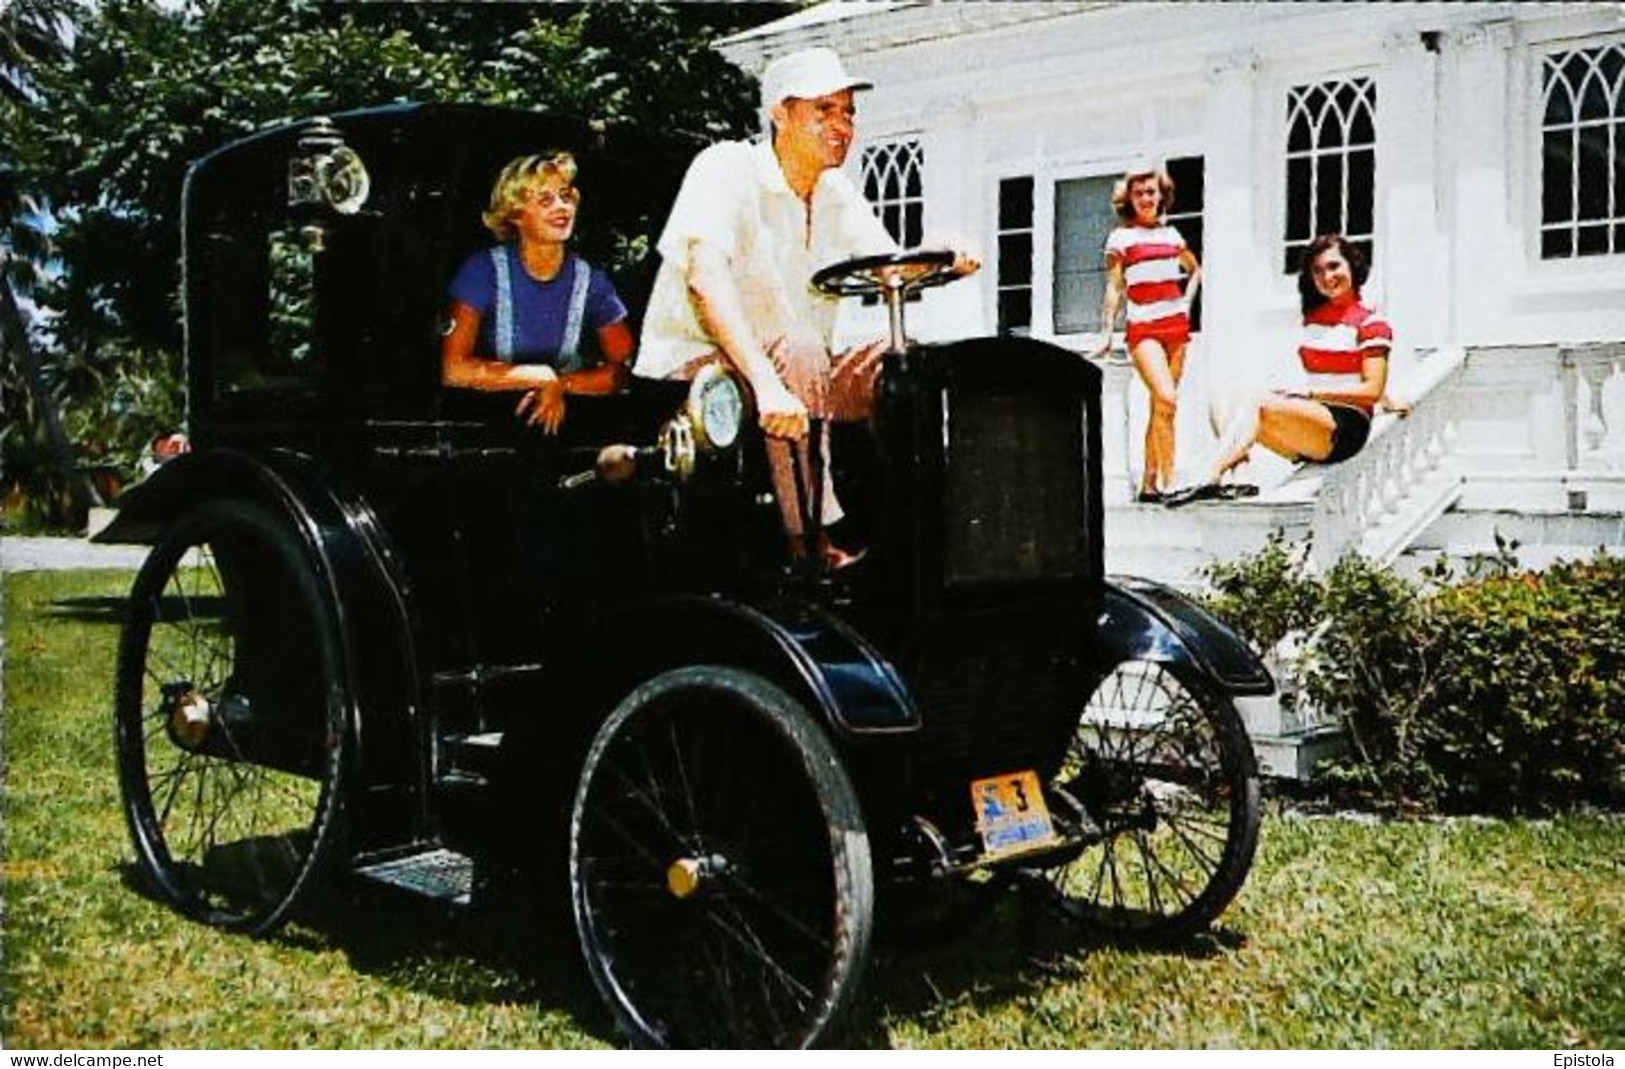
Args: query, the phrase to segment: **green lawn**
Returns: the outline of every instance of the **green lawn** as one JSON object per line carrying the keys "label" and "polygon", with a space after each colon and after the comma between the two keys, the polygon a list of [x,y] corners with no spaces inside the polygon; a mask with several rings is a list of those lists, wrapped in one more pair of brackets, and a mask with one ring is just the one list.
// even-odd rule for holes
{"label": "green lawn", "polygon": [[[1538,822],[1381,823],[1301,816],[1272,807],[1254,874],[1214,938],[1171,952],[1080,942],[1010,901],[951,947],[877,958],[844,1043],[856,1046],[957,1047],[1625,1047],[1625,818],[1588,815]],[[128,575],[69,573],[5,576],[3,952],[0,957],[0,1038],[14,1047],[525,1047],[605,1045],[614,1038],[573,955],[569,933],[541,927],[517,909],[462,915],[380,892],[341,887],[276,939],[256,941],[185,922],[134,888],[112,765],[109,705],[119,596]]]}

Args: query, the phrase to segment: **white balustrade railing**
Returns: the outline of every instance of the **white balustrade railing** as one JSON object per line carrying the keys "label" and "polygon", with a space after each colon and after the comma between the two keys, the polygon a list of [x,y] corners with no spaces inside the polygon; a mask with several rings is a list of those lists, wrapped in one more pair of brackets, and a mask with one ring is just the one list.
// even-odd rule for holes
{"label": "white balustrade railing", "polygon": [[[1392,392],[1413,404],[1410,416],[1379,415],[1365,449],[1337,465],[1304,465],[1275,485],[1261,463],[1262,496],[1191,514],[1201,524],[1162,525],[1158,543],[1187,538],[1192,553],[1164,555],[1179,562],[1192,555],[1223,558],[1255,546],[1272,529],[1285,529],[1295,537],[1311,536],[1313,567],[1325,569],[1350,550],[1387,564],[1403,554],[1453,505],[1477,509],[1589,512],[1625,511],[1625,342],[1599,344],[1521,344],[1464,350],[1452,347],[1396,355]],[[1103,494],[1109,507],[1131,501],[1144,406],[1132,367],[1108,365],[1104,370]],[[1182,477],[1200,469],[1204,440],[1181,427]],[[1142,534],[1143,518],[1137,511],[1116,526]],[[1188,401],[1200,407],[1200,391]]]}
{"label": "white balustrade railing", "polygon": [[1625,343],[1615,343],[1568,346],[1559,349],[1564,394],[1566,459],[1568,470],[1586,472],[1625,472],[1625,396]]}
{"label": "white balustrade railing", "polygon": [[1328,566],[1352,548],[1385,560],[1402,550],[1418,520],[1436,517],[1453,484],[1446,466],[1459,415],[1459,386],[1465,373],[1465,355],[1459,350],[1440,350],[1419,359],[1416,373],[1403,390],[1413,407],[1409,416],[1378,415],[1368,443],[1354,458],[1313,472],[1321,478],[1312,518],[1313,554],[1317,566]]}

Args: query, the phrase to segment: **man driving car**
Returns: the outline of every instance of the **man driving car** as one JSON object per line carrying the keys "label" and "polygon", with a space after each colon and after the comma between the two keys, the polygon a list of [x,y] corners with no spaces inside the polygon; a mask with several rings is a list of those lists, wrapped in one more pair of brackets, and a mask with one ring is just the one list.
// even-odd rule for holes
{"label": "man driving car", "polygon": [[[856,93],[872,84],[847,72],[839,56],[828,48],[810,48],[775,59],[761,75],[764,139],[722,142],[703,150],[690,166],[658,244],[662,261],[647,311],[635,374],[653,378],[689,378],[711,360],[724,359],[749,383],[768,443],[768,459],[782,520],[794,555],[817,553],[830,567],[841,568],[856,558],[833,545],[824,530],[805,537],[801,497],[821,494],[819,517],[826,527],[841,518],[827,464],[827,426],[819,437],[821,485],[813,486],[809,419],[859,419],[868,413],[885,343],[878,341],[835,354],[833,347],[837,302],[809,286],[814,271],[838,260],[897,251],[897,245],[842,168],[855,138]],[[961,274],[975,270],[976,261],[961,255],[954,266]]]}

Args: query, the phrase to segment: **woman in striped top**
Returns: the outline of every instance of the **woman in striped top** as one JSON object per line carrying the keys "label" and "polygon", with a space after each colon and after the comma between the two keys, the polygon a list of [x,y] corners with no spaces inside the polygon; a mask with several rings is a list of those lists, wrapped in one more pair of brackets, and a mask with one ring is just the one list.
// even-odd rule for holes
{"label": "woman in striped top", "polygon": [[1306,250],[1298,282],[1304,321],[1299,356],[1308,381],[1307,390],[1268,392],[1239,408],[1221,434],[1217,463],[1209,483],[1172,494],[1167,503],[1175,506],[1204,498],[1246,495],[1220,483],[1229,471],[1247,460],[1253,444],[1261,444],[1291,461],[1337,463],[1356,455],[1368,439],[1373,411],[1383,407],[1405,415],[1409,407],[1388,400],[1386,390],[1392,330],[1384,316],[1362,302],[1360,290],[1370,271],[1362,252],[1342,235],[1328,235],[1317,238]]}
{"label": "woman in striped top", "polygon": [[1151,396],[1151,412],[1146,434],[1144,467],[1138,501],[1152,503],[1162,500],[1174,477],[1176,397],[1191,329],[1189,311],[1200,285],[1200,265],[1178,230],[1163,220],[1174,201],[1175,186],[1165,171],[1158,169],[1126,173],[1114,188],[1111,202],[1125,224],[1111,231],[1105,247],[1107,281],[1102,310],[1103,341],[1093,355],[1099,357],[1109,349],[1119,306],[1126,305],[1126,344],[1135,365]]}

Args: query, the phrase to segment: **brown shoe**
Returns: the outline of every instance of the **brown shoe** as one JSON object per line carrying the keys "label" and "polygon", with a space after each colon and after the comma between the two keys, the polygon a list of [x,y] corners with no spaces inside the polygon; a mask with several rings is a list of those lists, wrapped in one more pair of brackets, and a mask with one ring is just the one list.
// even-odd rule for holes
{"label": "brown shoe", "polygon": [[825,564],[832,571],[840,571],[858,564],[865,558],[868,552],[867,548],[851,552],[843,550],[831,544],[827,544],[823,551]]}
{"label": "brown shoe", "polygon": [[[819,538],[818,552],[825,568],[830,571],[840,571],[855,565],[864,559],[868,553],[867,548],[849,552],[836,545],[825,535]],[[798,566],[803,566],[808,556],[804,540],[799,536],[793,536],[791,540],[791,559]]]}

